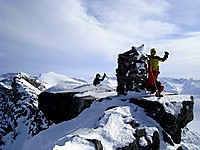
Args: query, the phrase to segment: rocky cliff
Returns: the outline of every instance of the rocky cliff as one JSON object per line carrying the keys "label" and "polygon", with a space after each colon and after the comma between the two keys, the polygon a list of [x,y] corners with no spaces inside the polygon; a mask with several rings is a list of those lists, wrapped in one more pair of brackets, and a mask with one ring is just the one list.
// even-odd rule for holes
{"label": "rocky cliff", "polygon": [[52,93],[44,92],[40,94],[38,98],[39,105],[39,109],[42,110],[42,111],[47,119],[52,121],[57,124],[58,123],[72,119],[78,116],[84,109],[88,108],[92,104],[95,99],[95,98],[91,96],[78,97],[74,96],[79,93],[75,92],[63,93]]}
{"label": "rocky cliff", "polygon": [[[155,97],[149,97],[149,95],[141,92],[128,92],[126,96],[118,96],[113,88],[103,85],[95,86],[87,84],[88,85],[75,86],[69,89],[68,82],[61,85],[57,85],[49,90],[44,91],[45,87],[43,83],[35,78],[23,73],[18,73],[16,74],[11,74],[6,77],[1,77],[1,82],[0,86],[1,90],[0,96],[1,118],[0,130],[1,142],[1,149],[15,149],[15,146],[19,144],[19,139],[24,138],[24,142],[28,139],[32,139],[37,138],[38,133],[43,130],[47,129],[51,126],[52,122],[57,123],[74,120],[75,121],[81,119],[74,127],[70,126],[70,128],[86,128],[91,131],[87,132],[94,134],[98,132],[100,138],[95,138],[91,136],[84,137],[82,134],[74,134],[74,136],[70,138],[71,142],[78,139],[92,144],[97,149],[101,149],[106,146],[105,141],[115,142],[114,143],[110,143],[114,149],[122,150],[137,149],[161,149],[163,142],[174,147],[179,148],[181,147],[182,137],[181,135],[182,131],[193,118],[193,100],[191,100],[189,96],[173,95],[167,95],[163,98],[159,99]],[[152,121],[148,121],[148,117],[152,119]],[[122,145],[121,142],[127,143]],[[99,108],[101,111],[97,112]]]}
{"label": "rocky cliff", "polygon": [[[175,145],[172,143],[179,144],[180,144],[181,140],[181,133],[183,128],[187,126],[188,123],[192,121],[194,116],[193,114],[193,110],[194,102],[192,97],[191,96],[191,100],[180,101],[181,96],[175,96],[174,95],[173,100],[166,101],[165,103],[161,103],[158,101],[150,101],[147,99],[137,99],[131,98],[130,101],[131,102],[143,108],[147,115],[153,119],[160,124],[161,127],[163,128],[162,133],[163,137],[165,142],[169,142],[170,144]],[[167,106],[178,107],[178,112],[169,112],[165,110],[165,106],[166,108]],[[169,141],[170,138],[168,137],[171,137],[171,140]],[[177,99],[177,100],[175,99],[176,97]]]}
{"label": "rocky cliff", "polygon": [[52,123],[51,121],[47,120],[43,114],[37,106],[38,104],[38,96],[43,88],[42,84],[34,78],[26,74],[22,73],[16,73],[8,74],[1,76],[0,93],[0,121],[1,119],[0,128],[0,149],[14,149],[16,144],[20,144],[18,139],[28,139],[37,134],[41,131],[48,128]]}
{"label": "rocky cliff", "polygon": [[[188,96],[174,95],[170,95],[163,98],[159,99],[155,97],[143,96],[132,98],[135,94],[131,96],[128,94],[127,96],[111,97],[104,98],[98,99],[98,103],[105,103],[105,101],[109,101],[110,105],[106,107],[104,112],[102,116],[99,116],[99,122],[103,122],[105,123],[97,123],[95,129],[95,130],[99,130],[104,127],[108,126],[110,118],[112,114],[116,114],[120,109],[128,109],[127,112],[131,111],[131,114],[124,114],[123,118],[126,120],[126,115],[131,115],[132,119],[125,121],[125,123],[131,126],[129,130],[134,130],[133,138],[130,143],[126,146],[122,147],[116,147],[117,150],[132,150],[139,149],[158,150],[160,149],[161,141],[163,141],[172,146],[176,146],[180,144],[182,139],[181,137],[182,131],[193,118],[193,109],[194,101]],[[59,93],[55,94],[45,93],[41,93],[42,98],[39,102],[42,100],[43,105],[48,103],[49,100],[50,104],[57,103],[53,109],[49,108],[52,112],[48,111],[49,118],[55,117],[55,113],[60,115],[64,117],[63,120],[59,120],[60,122],[74,118],[70,116],[73,112],[76,112],[74,117],[78,116],[80,112],[87,107],[90,107],[91,103],[90,101],[89,105],[83,105],[82,101],[86,101],[86,104],[88,104],[88,99],[85,99],[85,97],[78,97],[79,105],[76,101],[77,98],[73,98],[74,94],[70,93]],[[160,128],[153,126],[150,127],[142,123],[141,118],[133,117],[138,114],[138,109],[144,109],[144,113],[149,117],[156,121]],[[116,99],[123,102],[119,107],[115,102],[111,102]],[[151,128],[155,128],[150,136],[147,131],[151,129]],[[125,108],[123,107],[131,105],[132,102],[135,105],[134,108],[130,107]],[[141,145],[141,138],[145,138],[142,140],[146,141],[145,145]],[[104,146],[101,140],[95,139],[99,144]],[[64,113],[59,113],[58,111],[62,107]],[[80,109],[80,106],[86,106]],[[107,120],[106,123],[102,120]],[[103,150],[102,147],[98,149]],[[69,119],[66,119],[68,115]],[[182,148],[180,146],[176,148]],[[78,112],[77,110],[82,110]],[[120,120],[120,115],[118,119]],[[117,129],[120,131],[121,129]]]}

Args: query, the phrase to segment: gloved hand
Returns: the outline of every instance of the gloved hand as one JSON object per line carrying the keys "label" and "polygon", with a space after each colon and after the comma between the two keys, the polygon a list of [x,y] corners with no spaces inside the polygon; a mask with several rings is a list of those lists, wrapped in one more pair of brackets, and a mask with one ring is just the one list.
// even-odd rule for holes
{"label": "gloved hand", "polygon": [[103,76],[106,77],[106,76],[105,72]]}
{"label": "gloved hand", "polygon": [[163,62],[164,61],[168,59],[169,52],[165,51],[164,53],[165,53],[163,58]]}
{"label": "gloved hand", "polygon": [[165,51],[165,53],[164,51],[165,55],[167,55],[168,57],[169,53],[170,52]]}

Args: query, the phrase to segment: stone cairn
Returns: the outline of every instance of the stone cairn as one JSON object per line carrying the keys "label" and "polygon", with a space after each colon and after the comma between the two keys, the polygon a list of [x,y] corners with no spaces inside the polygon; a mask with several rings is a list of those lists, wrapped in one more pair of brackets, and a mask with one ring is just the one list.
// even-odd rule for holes
{"label": "stone cairn", "polygon": [[117,91],[118,95],[126,95],[128,91],[132,91],[141,92],[141,90],[144,90],[144,84],[146,80],[147,76],[147,57],[145,53],[141,51],[144,49],[144,45],[141,45],[141,46],[137,48],[133,46],[132,49],[122,54],[119,54],[118,57],[118,68],[116,69],[117,83],[118,81]]}

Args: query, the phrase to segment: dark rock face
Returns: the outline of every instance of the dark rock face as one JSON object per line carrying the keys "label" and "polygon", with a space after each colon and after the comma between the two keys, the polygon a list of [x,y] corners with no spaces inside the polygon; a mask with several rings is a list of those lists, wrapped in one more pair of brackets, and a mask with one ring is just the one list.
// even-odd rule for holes
{"label": "dark rock face", "polygon": [[[177,144],[180,144],[181,140],[181,129],[185,127],[189,122],[193,120],[193,107],[194,103],[191,99],[191,101],[183,101],[182,104],[183,107],[180,109],[180,113],[176,116],[166,112],[163,105],[156,101],[150,101],[143,99],[131,99],[130,101],[135,104],[145,109],[146,114],[150,117],[152,118],[159,123],[162,128],[164,129],[165,135],[169,134],[170,135],[173,142]],[[169,139],[165,136],[164,137],[165,139]],[[165,141],[168,142],[168,141],[169,140]]]}
{"label": "dark rock face", "polygon": [[72,119],[78,116],[82,111],[90,106],[95,99],[95,98],[90,96],[84,97],[77,97],[74,95],[78,93],[76,93],[70,92],[72,93],[52,93],[42,92],[38,97],[39,107],[42,111],[47,119],[51,120],[52,121],[57,124],[58,123]]}
{"label": "dark rock face", "polygon": [[[47,129],[52,123],[53,122],[47,120],[42,112],[38,109],[37,104],[37,95],[42,84],[41,84],[35,79],[27,75],[22,73],[17,73],[19,74],[10,74],[10,76],[1,81],[0,88],[0,121],[1,119],[0,128],[0,149],[4,149],[4,147],[8,148],[10,147],[8,146],[13,144],[17,138],[22,137],[27,140],[29,138],[37,134],[41,131]],[[27,132],[26,133],[22,133],[17,129],[22,127],[23,126]],[[30,87],[26,86],[29,84],[35,85]]]}
{"label": "dark rock face", "polygon": [[[122,54],[119,54],[118,57],[118,67],[116,70],[117,81],[118,81],[117,91],[119,95],[123,95],[127,93],[129,91],[135,91],[139,92],[139,91],[144,89],[144,84],[146,80],[147,72],[147,56],[139,51],[133,46],[132,49]],[[144,45],[142,45],[140,48],[144,47]]]}
{"label": "dark rock face", "polygon": [[96,139],[91,139],[93,140],[89,139],[87,140],[91,142],[95,145],[96,150],[103,150],[103,146],[101,142],[102,141],[100,141]]}

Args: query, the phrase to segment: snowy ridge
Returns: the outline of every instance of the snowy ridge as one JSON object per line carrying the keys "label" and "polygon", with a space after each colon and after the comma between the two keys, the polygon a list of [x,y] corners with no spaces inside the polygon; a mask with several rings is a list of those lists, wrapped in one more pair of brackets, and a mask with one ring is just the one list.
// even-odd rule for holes
{"label": "snowy ridge", "polygon": [[[136,105],[132,104],[127,101],[123,101],[129,96],[123,96],[119,97],[115,97],[111,100],[106,100],[102,102],[98,102],[94,103],[91,107],[82,112],[78,117],[73,119],[51,127],[47,130],[40,133],[25,143],[23,150],[29,149],[34,150],[48,150],[50,149],[59,150],[71,148],[84,150],[95,149],[93,144],[92,146],[86,139],[96,139],[101,141],[105,150],[114,150],[119,147],[123,147],[128,145],[135,139],[134,134],[135,132],[129,123],[138,120],[134,123],[142,124],[141,129],[145,129],[147,133],[146,137],[140,138],[140,144],[144,147],[147,143],[146,138],[148,137],[151,142],[151,137],[152,133],[158,130],[161,132],[162,128],[152,119],[147,116],[146,115],[143,109],[140,108]],[[181,145],[177,145],[171,148],[169,145],[161,141],[161,149],[169,149],[174,150]],[[182,99],[188,100],[190,98],[187,96],[182,96]],[[162,101],[167,101],[167,98],[163,98]],[[113,109],[106,110],[111,107]],[[154,101],[156,98],[150,100]]]}
{"label": "snowy ridge", "polygon": [[[0,76],[0,86],[1,90],[0,97],[1,106],[0,116],[1,122],[0,127],[5,127],[10,124],[13,130],[4,136],[2,128],[0,128],[0,135],[3,141],[7,141],[6,146],[0,146],[1,150],[28,150],[47,150],[52,149],[57,150],[68,149],[70,148],[74,150],[95,149],[94,144],[87,140],[90,139],[96,139],[102,141],[105,150],[113,150],[119,147],[127,146],[131,142],[130,139],[134,139],[133,135],[135,132],[130,126],[130,122],[140,123],[144,125],[140,127],[146,130],[147,136],[140,139],[140,145],[146,146],[148,137],[151,142],[151,136],[154,131],[161,131],[161,127],[151,118],[147,117],[143,109],[126,101],[131,97],[141,97],[146,98],[151,101],[158,101],[157,97],[147,97],[147,93],[130,93],[126,96],[116,96],[116,90],[117,82],[115,77],[106,77],[100,86],[92,86],[92,78],[88,79],[77,79],[51,72],[48,73],[42,74],[38,77],[33,77],[25,73],[13,73]],[[42,91],[55,92],[80,92],[79,96],[85,96],[90,95],[95,97],[105,99],[101,102],[96,101],[90,108],[85,110],[77,117],[71,120],[63,122],[57,125],[52,124],[49,129],[49,122],[44,117],[41,111],[38,110],[37,105],[37,97]],[[179,113],[180,108],[182,107],[180,103],[172,104],[166,102],[171,100],[180,101],[190,99],[190,95],[200,95],[200,80],[186,79],[160,78],[165,87],[165,92],[181,94],[185,95],[167,95],[159,100],[161,104],[165,104],[165,111],[175,115]],[[195,110],[196,116],[194,122],[188,125],[189,130],[185,130],[183,134],[183,140],[181,144],[173,146],[168,145],[161,140],[161,149],[165,149],[174,150],[180,146],[186,149],[194,149],[198,150],[200,146],[200,137],[198,128],[200,122],[198,118],[200,110],[200,104],[197,98],[195,101]],[[12,108],[11,111],[15,119],[10,118],[5,106]],[[11,99],[13,93],[19,94],[16,99]],[[42,123],[37,123],[37,119],[41,120]],[[28,128],[31,128],[30,133],[28,132]],[[21,114],[28,114],[22,117]],[[5,112],[8,114],[4,117]],[[15,126],[15,122],[17,122],[17,126]],[[40,132],[45,129],[47,130]]]}
{"label": "snowy ridge", "polygon": [[39,80],[45,85],[46,89],[50,88],[51,87],[59,84],[68,83],[69,86],[71,83],[71,86],[76,86],[88,83],[85,81],[71,78],[64,75],[58,74],[53,72],[49,72],[47,73],[41,74],[38,79]]}

